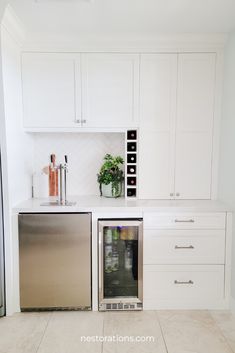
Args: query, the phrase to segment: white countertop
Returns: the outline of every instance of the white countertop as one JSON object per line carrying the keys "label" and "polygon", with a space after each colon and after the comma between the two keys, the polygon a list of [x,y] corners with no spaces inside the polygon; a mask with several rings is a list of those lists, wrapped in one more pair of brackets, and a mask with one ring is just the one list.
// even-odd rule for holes
{"label": "white countertop", "polygon": [[74,196],[67,199],[77,203],[73,206],[42,206],[41,203],[49,201],[49,199],[30,199],[20,203],[13,208],[13,213],[45,213],[88,212],[142,212],[146,211],[169,212],[227,212],[232,211],[230,207],[219,201],[203,200],[127,200],[124,198],[120,198],[114,199],[97,196]]}

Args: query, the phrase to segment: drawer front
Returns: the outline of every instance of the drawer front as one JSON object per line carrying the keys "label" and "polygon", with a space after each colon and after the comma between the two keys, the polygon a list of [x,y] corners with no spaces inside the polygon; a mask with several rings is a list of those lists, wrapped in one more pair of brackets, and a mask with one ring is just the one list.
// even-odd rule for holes
{"label": "drawer front", "polygon": [[225,230],[149,230],[145,230],[144,235],[144,264],[224,264],[225,260]]}
{"label": "drawer front", "polygon": [[144,229],[162,229],[166,228],[171,229],[225,229],[225,213],[177,213],[171,214],[152,212],[145,212],[144,215]]}
{"label": "drawer front", "polygon": [[149,301],[157,305],[157,301],[165,300],[169,300],[182,302],[186,301],[195,300],[205,302],[213,298],[213,300],[219,300],[223,299],[224,293],[224,266],[222,265],[164,265],[144,265],[144,300]]}

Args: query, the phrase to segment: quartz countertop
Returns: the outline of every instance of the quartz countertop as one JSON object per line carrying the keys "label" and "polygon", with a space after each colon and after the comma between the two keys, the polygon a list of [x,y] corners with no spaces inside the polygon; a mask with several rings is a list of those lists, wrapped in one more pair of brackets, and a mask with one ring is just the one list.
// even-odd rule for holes
{"label": "quartz countertop", "polygon": [[206,200],[131,200],[127,200],[124,198],[120,198],[114,199],[91,195],[89,196],[74,196],[68,197],[68,201],[76,202],[76,204],[72,206],[41,206],[42,203],[50,201],[49,199],[39,199],[33,198],[22,202],[16,205],[13,209],[13,213],[55,213],[86,212],[108,212],[106,213],[115,212],[144,212],[148,211],[167,212],[228,212],[232,211],[230,207],[220,201]]}

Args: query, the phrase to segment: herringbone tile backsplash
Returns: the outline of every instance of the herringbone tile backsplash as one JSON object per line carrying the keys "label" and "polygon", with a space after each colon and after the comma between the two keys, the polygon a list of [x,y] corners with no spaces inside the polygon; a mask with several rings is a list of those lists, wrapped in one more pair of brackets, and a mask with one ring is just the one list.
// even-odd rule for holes
{"label": "herringbone tile backsplash", "polygon": [[68,165],[69,169],[68,178],[68,195],[99,195],[99,189],[97,181],[97,174],[101,166],[104,155],[108,153],[115,155],[120,155],[124,157],[125,153],[125,135],[121,133],[50,133],[46,134],[35,134],[34,172],[38,172],[45,166],[49,164],[50,154],[54,153],[56,156],[57,164],[64,161],[63,155],[68,154]]}

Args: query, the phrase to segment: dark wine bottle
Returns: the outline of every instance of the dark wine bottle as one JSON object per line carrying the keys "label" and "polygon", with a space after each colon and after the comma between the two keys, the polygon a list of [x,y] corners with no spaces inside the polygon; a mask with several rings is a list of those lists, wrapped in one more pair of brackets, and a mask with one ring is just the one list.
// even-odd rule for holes
{"label": "dark wine bottle", "polygon": [[136,163],[137,161],[137,155],[135,154],[129,154],[128,152],[127,157],[127,163]]}
{"label": "dark wine bottle", "polygon": [[127,140],[136,140],[137,138],[137,131],[135,130],[130,130],[128,131],[127,132]]}
{"label": "dark wine bottle", "polygon": [[127,174],[136,174],[136,166],[134,165],[127,165]]}
{"label": "dark wine bottle", "polygon": [[136,152],[137,149],[136,142],[127,142],[127,151],[130,152]]}
{"label": "dark wine bottle", "polygon": [[130,197],[136,197],[136,190],[134,187],[133,189],[129,188],[127,190],[127,196]]}
{"label": "dark wine bottle", "polygon": [[127,177],[127,185],[132,186],[136,186],[136,177]]}

